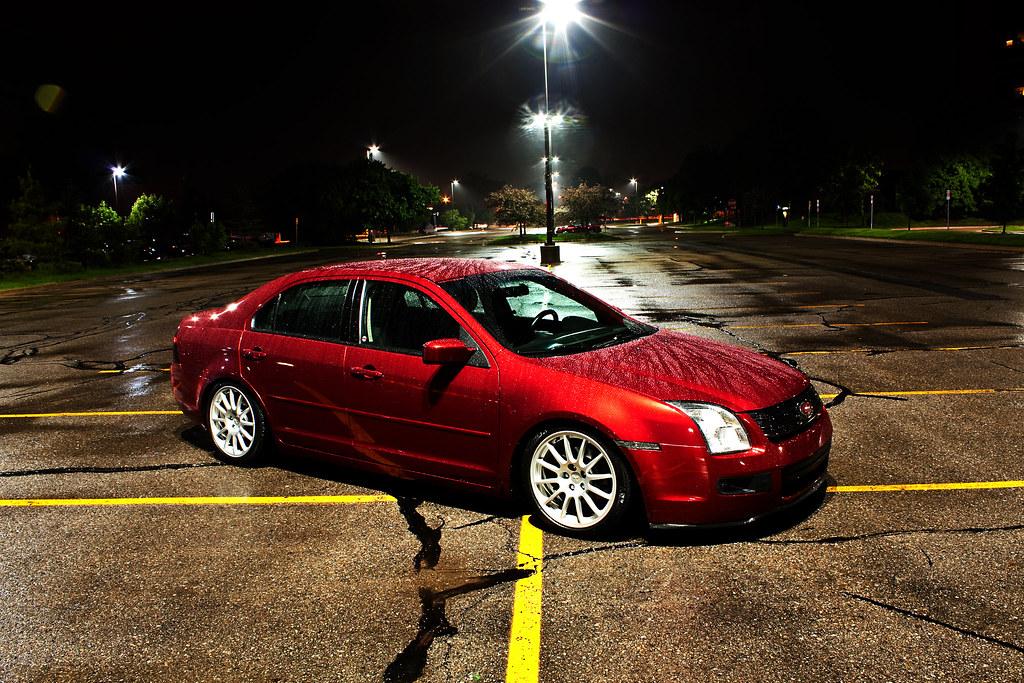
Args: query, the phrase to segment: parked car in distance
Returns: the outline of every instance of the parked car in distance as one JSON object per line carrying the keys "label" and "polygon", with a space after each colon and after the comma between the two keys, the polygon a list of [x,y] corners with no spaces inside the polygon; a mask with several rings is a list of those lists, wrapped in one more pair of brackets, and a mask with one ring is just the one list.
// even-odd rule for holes
{"label": "parked car in distance", "polygon": [[596,223],[586,224],[577,223],[562,226],[558,226],[555,230],[556,234],[567,233],[597,233],[601,232],[601,225]]}
{"label": "parked car in distance", "polygon": [[257,463],[273,445],[281,454],[319,457],[381,473],[524,500],[542,524],[566,532],[601,533],[626,521],[634,508],[654,527],[742,524],[806,498],[824,483],[832,434],[831,421],[809,378],[787,364],[745,349],[654,327],[635,319],[544,269],[489,260],[423,258],[370,261],[315,268],[277,278],[225,307],[187,316],[173,338],[172,392],[185,413],[208,430],[219,458],[238,464]]}

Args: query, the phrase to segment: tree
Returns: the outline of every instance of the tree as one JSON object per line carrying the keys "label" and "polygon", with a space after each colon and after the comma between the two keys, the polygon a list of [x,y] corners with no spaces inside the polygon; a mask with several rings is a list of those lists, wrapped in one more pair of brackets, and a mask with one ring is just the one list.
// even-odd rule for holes
{"label": "tree", "polygon": [[468,219],[462,216],[457,209],[450,209],[441,213],[440,217],[440,224],[447,227],[451,230],[459,231],[465,229],[468,225]]}
{"label": "tree", "polygon": [[880,162],[872,160],[848,160],[836,167],[820,189],[825,201],[839,213],[845,221],[854,213],[860,213],[863,221],[864,207],[864,199],[878,190],[882,171]]}
{"label": "tree", "polygon": [[520,234],[524,235],[527,224],[535,224],[543,221],[544,205],[538,200],[535,191],[506,185],[499,191],[491,193],[488,197],[488,203],[495,208],[496,222],[500,225],[513,225],[519,227]]}
{"label": "tree", "polygon": [[193,253],[200,254],[208,254],[219,251],[223,251],[227,248],[228,238],[225,227],[220,222],[196,220],[189,230],[189,243]]}
{"label": "tree", "polygon": [[323,163],[311,164],[295,167],[272,188],[271,193],[277,201],[273,219],[275,224],[293,224],[298,218],[301,233],[311,242],[324,245],[350,241],[361,231],[370,230],[390,235],[392,231],[411,228],[425,219],[428,206],[440,205],[440,193],[436,187],[421,185],[413,176],[389,168],[379,160],[360,158],[345,166]]}
{"label": "tree", "polygon": [[946,212],[946,191],[950,192],[950,209],[952,214],[958,216],[978,213],[982,205],[981,186],[991,174],[990,163],[982,156],[964,153],[956,153],[937,156],[920,161],[910,169],[902,185],[901,199],[905,209],[909,214],[931,218]]}
{"label": "tree", "polygon": [[991,174],[986,180],[982,188],[983,194],[992,207],[993,214],[1001,224],[1004,233],[1009,222],[1024,216],[1024,151],[1017,147],[1015,136],[1009,136],[999,147],[998,154],[993,160],[991,166]]}
{"label": "tree", "polygon": [[139,254],[151,251],[162,253],[181,240],[183,231],[177,227],[173,212],[173,203],[159,195],[142,194],[134,203],[126,223],[126,241],[137,244]]}
{"label": "tree", "polygon": [[565,188],[561,193],[562,204],[568,221],[583,224],[596,224],[606,217],[614,215],[618,208],[618,202],[613,191],[609,188],[596,185],[592,186],[582,182],[576,187]]}
{"label": "tree", "polygon": [[61,260],[71,263],[79,263],[85,267],[102,267],[133,260],[129,251],[123,248],[125,242],[123,222],[115,210],[102,201],[97,207],[90,207],[69,197],[66,201],[66,207],[60,210],[61,220],[61,228],[64,238],[64,252]]}
{"label": "tree", "polygon": [[52,207],[47,203],[41,186],[32,176],[30,169],[25,176],[19,178],[20,196],[11,202],[10,209],[10,222],[7,228],[7,235],[0,245],[0,261],[7,264],[4,269],[28,262],[24,257],[28,255],[40,262],[55,262],[61,254],[61,233],[59,223],[53,214]]}

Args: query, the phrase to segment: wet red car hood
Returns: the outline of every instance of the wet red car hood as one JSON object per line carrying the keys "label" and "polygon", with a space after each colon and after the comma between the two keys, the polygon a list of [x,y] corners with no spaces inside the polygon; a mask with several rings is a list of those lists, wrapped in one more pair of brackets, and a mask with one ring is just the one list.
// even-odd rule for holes
{"label": "wet red car hood", "polygon": [[738,347],[675,332],[661,331],[641,339],[612,347],[583,353],[539,360],[545,367],[584,376],[590,379],[646,395],[659,400],[689,400],[715,403],[739,412],[761,409],[791,398],[807,387],[809,381],[802,373],[775,359]]}

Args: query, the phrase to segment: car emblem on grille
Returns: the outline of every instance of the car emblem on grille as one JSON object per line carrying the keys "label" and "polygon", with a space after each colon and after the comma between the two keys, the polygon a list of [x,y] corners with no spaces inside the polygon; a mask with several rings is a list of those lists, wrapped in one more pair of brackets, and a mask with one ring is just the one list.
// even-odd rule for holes
{"label": "car emblem on grille", "polygon": [[804,418],[808,418],[812,417],[815,413],[814,407],[810,401],[803,401],[799,406],[799,411],[803,416]]}

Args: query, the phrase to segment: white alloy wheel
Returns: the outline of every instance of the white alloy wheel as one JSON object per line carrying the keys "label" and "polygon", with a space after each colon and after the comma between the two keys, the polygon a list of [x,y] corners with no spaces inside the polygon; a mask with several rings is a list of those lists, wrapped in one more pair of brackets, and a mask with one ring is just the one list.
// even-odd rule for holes
{"label": "white alloy wheel", "polygon": [[255,456],[259,448],[262,434],[262,416],[244,392],[234,385],[227,384],[218,388],[211,398],[208,410],[208,422],[211,436],[217,450],[229,459],[238,460],[248,460]]}
{"label": "white alloy wheel", "polygon": [[619,491],[624,486],[628,489],[624,473],[615,460],[616,456],[595,439],[584,433],[568,429],[544,435],[529,453],[527,468],[527,481],[533,501],[538,511],[553,524],[559,527],[575,530],[591,529],[618,518],[626,501]]}

